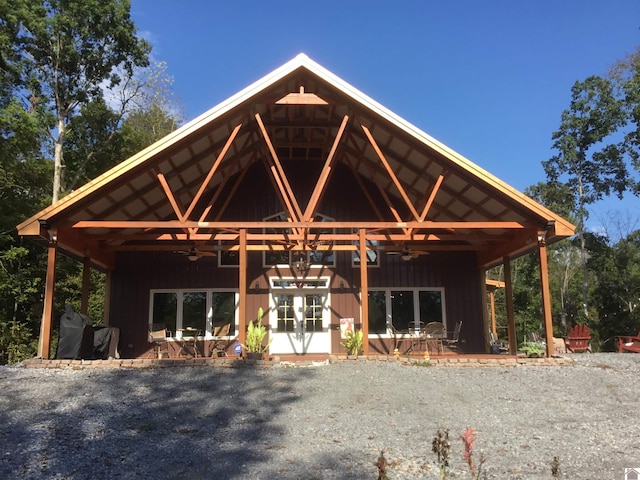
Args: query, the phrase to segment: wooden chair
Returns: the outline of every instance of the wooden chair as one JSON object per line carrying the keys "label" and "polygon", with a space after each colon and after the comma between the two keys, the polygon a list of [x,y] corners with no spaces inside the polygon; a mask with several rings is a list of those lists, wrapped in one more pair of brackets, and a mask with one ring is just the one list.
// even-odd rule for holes
{"label": "wooden chair", "polygon": [[590,328],[585,325],[576,325],[571,328],[567,337],[564,337],[565,348],[571,353],[588,351],[591,352],[589,343],[590,341]]}
{"label": "wooden chair", "polygon": [[164,346],[166,351],[167,357],[170,358],[170,350],[167,341],[167,337],[171,337],[171,332],[167,330],[165,324],[161,323],[152,323],[149,327],[149,334],[148,339],[149,343],[153,344],[154,352],[156,358],[162,358],[161,351],[162,346]]}
{"label": "wooden chair", "polygon": [[618,353],[622,353],[626,351],[637,353],[640,353],[640,331],[637,335],[633,336],[617,336],[618,344]]}

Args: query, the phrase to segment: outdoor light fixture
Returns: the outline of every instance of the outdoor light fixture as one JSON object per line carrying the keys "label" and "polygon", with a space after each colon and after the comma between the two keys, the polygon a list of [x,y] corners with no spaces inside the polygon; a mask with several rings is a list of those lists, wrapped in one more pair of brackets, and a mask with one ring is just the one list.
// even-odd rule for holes
{"label": "outdoor light fixture", "polygon": [[404,253],[401,255],[401,259],[405,261],[410,261],[412,259],[412,255],[409,253]]}
{"label": "outdoor light fixture", "polygon": [[197,261],[199,257],[198,256],[194,251],[193,253],[189,253],[189,255],[187,257],[189,261],[193,262]]}
{"label": "outdoor light fixture", "polygon": [[342,289],[346,288],[345,287],[345,284],[343,280],[340,280],[339,284],[339,288]]}
{"label": "outdoor light fixture", "polygon": [[296,269],[300,272],[304,272],[308,270],[308,265],[306,261],[305,256],[304,254],[301,254],[296,261],[294,265]]}
{"label": "outdoor light fixture", "polygon": [[259,288],[260,290],[260,284],[259,280],[256,280],[254,285],[254,289],[258,290]]}

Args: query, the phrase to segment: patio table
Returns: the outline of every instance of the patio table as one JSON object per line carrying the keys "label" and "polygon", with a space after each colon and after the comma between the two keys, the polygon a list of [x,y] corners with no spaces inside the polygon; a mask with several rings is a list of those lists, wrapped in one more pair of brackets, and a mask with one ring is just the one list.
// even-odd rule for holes
{"label": "patio table", "polygon": [[190,350],[194,351],[193,352],[193,357],[198,358],[197,339],[201,332],[197,329],[192,327],[186,327],[178,330],[181,334],[181,338],[177,340],[180,342],[180,354],[186,356],[190,355]]}

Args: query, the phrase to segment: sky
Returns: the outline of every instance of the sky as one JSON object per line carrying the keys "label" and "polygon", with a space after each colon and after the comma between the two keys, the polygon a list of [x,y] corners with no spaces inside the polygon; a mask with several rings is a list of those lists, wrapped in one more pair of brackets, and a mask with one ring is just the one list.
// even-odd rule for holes
{"label": "sky", "polygon": [[[551,134],[559,128],[562,111],[569,107],[572,85],[592,75],[604,75],[616,61],[623,59],[640,45],[640,0],[368,0],[318,0],[313,2],[262,0],[131,0],[131,13],[139,34],[151,42],[153,60],[167,62],[167,73],[173,77],[173,90],[184,106],[187,121],[193,119],[295,57],[301,52],[396,114],[520,191],[546,178],[541,162],[554,155]],[[640,199],[627,194],[623,202],[611,199],[592,206],[588,228],[611,231],[610,218],[636,219],[640,229]]]}

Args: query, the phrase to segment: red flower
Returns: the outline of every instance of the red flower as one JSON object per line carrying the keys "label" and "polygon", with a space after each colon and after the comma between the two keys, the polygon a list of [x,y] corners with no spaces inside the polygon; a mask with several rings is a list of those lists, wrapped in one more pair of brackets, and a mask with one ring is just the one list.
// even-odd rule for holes
{"label": "red flower", "polygon": [[474,471],[474,467],[472,458],[473,444],[475,440],[475,431],[467,426],[465,432],[459,437],[463,440],[465,450],[464,453],[465,460],[471,469],[472,473]]}

